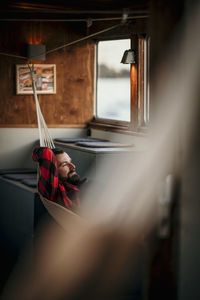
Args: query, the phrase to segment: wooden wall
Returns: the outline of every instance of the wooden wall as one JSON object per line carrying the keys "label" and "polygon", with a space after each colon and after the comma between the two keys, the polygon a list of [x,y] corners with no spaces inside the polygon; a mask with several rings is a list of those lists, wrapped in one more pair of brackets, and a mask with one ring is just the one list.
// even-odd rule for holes
{"label": "wooden wall", "polygon": [[[75,127],[84,126],[93,117],[94,71],[94,42],[90,41],[85,41],[49,54],[46,57],[45,62],[38,63],[56,64],[57,82],[57,93],[50,95],[39,95],[39,100],[44,117],[49,127]],[[12,21],[6,22],[0,21],[0,52],[26,56],[26,45],[30,43],[37,44],[45,44],[47,51],[77,39],[85,35],[86,28],[85,24],[78,23],[71,25],[66,22],[16,22]],[[16,95],[16,64],[22,64],[27,63],[23,59],[0,55],[0,127],[33,127],[37,126],[37,122],[33,95]]]}

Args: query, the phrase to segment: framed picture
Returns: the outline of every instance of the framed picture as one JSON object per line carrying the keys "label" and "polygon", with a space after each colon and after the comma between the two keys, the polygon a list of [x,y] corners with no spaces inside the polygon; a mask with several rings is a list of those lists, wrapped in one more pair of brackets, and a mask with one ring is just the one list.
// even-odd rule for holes
{"label": "framed picture", "polygon": [[[34,67],[34,77],[36,88],[37,93],[40,94],[55,94],[56,92],[56,65],[54,64],[35,64]],[[33,94],[31,74],[28,65],[16,65],[16,93],[19,94]]]}

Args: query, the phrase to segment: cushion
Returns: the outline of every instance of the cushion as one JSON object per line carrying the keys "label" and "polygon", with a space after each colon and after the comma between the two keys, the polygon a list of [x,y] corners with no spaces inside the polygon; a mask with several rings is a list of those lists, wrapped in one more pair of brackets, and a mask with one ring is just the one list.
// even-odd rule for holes
{"label": "cushion", "polygon": [[108,141],[106,140],[97,139],[91,138],[55,138],[54,141],[66,143],[70,143],[85,142],[93,142],[104,141]]}
{"label": "cushion", "polygon": [[20,182],[26,185],[27,186],[35,188],[37,187],[37,179],[35,178],[31,178],[27,179],[24,179]]}
{"label": "cushion", "polygon": [[130,144],[125,144],[109,142],[80,142],[76,143],[76,145],[84,147],[101,148],[114,148],[126,147],[130,147],[134,146]]}
{"label": "cushion", "polygon": [[36,172],[32,173],[27,173],[23,174],[25,173],[9,174],[4,174],[3,177],[9,179],[17,181],[21,181],[25,179],[36,179],[37,177],[37,176]]}
{"label": "cushion", "polygon": [[14,169],[0,169],[0,175],[9,174],[24,173],[32,173],[37,172],[33,169],[28,169],[16,168]]}

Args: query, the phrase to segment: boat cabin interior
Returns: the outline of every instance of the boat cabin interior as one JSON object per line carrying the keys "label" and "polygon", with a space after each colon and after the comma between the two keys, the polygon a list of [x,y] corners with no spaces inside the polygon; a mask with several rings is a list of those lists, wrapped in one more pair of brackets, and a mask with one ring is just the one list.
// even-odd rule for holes
{"label": "boat cabin interior", "polygon": [[[200,6],[198,1],[160,0],[92,0],[56,0],[10,0],[0,5],[0,141],[0,195],[1,200],[0,219],[0,293],[3,299],[38,299],[149,300],[172,299],[177,300],[200,299],[198,279],[200,275],[200,244],[199,239],[200,217],[199,152],[200,148],[199,129],[199,56],[200,42],[198,30],[200,23]],[[51,148],[60,147],[68,154],[83,182],[80,187],[80,207],[78,212],[69,211],[60,205],[42,197],[38,190],[39,169],[32,157],[34,149],[40,146]]]}

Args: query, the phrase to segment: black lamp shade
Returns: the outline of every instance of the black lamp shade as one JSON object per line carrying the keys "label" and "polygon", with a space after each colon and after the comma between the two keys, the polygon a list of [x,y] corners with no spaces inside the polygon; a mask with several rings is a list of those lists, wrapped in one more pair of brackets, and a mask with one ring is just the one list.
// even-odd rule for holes
{"label": "black lamp shade", "polygon": [[45,51],[46,53],[46,46],[41,44],[28,44],[27,51],[27,56],[30,60],[32,59],[38,61],[36,60],[40,61],[44,61],[46,58]]}
{"label": "black lamp shade", "polygon": [[121,63],[126,64],[135,64],[136,62],[135,54],[134,50],[130,49],[128,51],[127,49],[124,53],[122,58]]}

